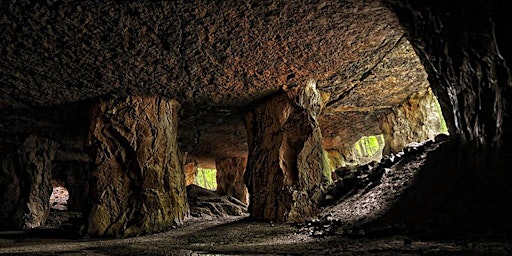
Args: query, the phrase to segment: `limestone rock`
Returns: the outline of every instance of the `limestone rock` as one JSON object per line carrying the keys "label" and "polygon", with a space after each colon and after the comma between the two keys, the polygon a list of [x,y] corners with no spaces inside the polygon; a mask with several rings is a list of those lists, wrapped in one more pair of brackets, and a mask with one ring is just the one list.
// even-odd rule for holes
{"label": "limestone rock", "polygon": [[262,103],[254,110],[248,114],[246,118],[249,141],[249,156],[246,173],[246,183],[248,187],[250,196],[249,210],[253,218],[257,219],[296,222],[300,222],[310,218],[316,214],[318,197],[321,192],[323,165],[321,139],[321,134],[316,118],[321,109],[320,100],[316,85],[312,82],[307,85],[276,96]]}
{"label": "limestone rock", "polygon": [[196,173],[197,171],[194,163],[188,163],[184,165],[185,178],[186,182],[185,181],[186,185],[187,186],[195,183]]}
{"label": "limestone rock", "polygon": [[175,101],[157,97],[129,97],[125,99],[115,99],[103,101],[92,107],[91,114],[91,124],[89,136],[89,143],[95,168],[92,174],[90,191],[92,203],[89,211],[87,232],[94,236],[125,236],[155,232],[171,228],[182,223],[188,211],[186,199],[185,179],[176,142],[177,128],[177,112],[179,104]]}
{"label": "limestone rock", "polygon": [[392,109],[388,114],[384,116],[381,122],[381,128],[386,142],[384,150],[384,154],[397,153],[403,149],[411,142],[420,142],[434,139],[436,135],[443,133],[442,124],[444,121],[438,108],[437,100],[430,89],[425,92],[414,94],[403,104]]}
{"label": "limestone rock", "polygon": [[244,216],[248,215],[247,205],[239,200],[233,197],[225,195],[220,195],[214,191],[208,190],[196,185],[189,185],[187,188],[187,196],[190,207],[190,216],[195,218],[210,219],[231,216]]}
{"label": "limestone rock", "polygon": [[245,204],[248,204],[248,198],[247,189],[244,182],[244,175],[246,166],[247,158],[225,158],[223,159],[217,159],[216,163],[217,177],[216,175],[217,183],[217,192],[221,195],[227,195],[235,198],[239,200]]}
{"label": "limestone rock", "polygon": [[2,210],[0,210],[0,227],[4,226],[14,228],[28,229],[38,227],[44,224],[51,208],[49,202],[52,190],[51,177],[52,162],[56,151],[57,144],[50,140],[31,135],[20,145],[18,151],[9,155],[2,162],[1,188],[2,192]]}

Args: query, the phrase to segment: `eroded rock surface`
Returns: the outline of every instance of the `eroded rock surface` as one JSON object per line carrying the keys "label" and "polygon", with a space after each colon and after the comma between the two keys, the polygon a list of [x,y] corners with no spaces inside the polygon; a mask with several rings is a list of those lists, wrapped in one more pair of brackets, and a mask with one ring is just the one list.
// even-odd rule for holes
{"label": "eroded rock surface", "polygon": [[182,223],[188,211],[185,187],[185,177],[182,167],[176,141],[177,129],[178,109],[179,105],[176,101],[157,97],[130,97],[123,99],[114,99],[100,102],[91,109],[91,124],[89,136],[89,143],[95,168],[92,174],[90,190],[92,203],[89,210],[87,231],[90,235],[99,236],[110,236],[144,234],[168,229]]}
{"label": "eroded rock surface", "polygon": [[217,172],[216,176],[217,182],[217,192],[221,195],[227,195],[236,198],[245,204],[248,204],[248,199],[247,188],[244,182],[244,175],[246,167],[247,162],[247,158],[226,158],[222,159],[217,159],[216,164],[216,168]]}
{"label": "eroded rock surface", "polygon": [[187,185],[187,196],[190,207],[190,216],[197,219],[208,220],[232,216],[248,216],[248,212],[247,205],[243,202],[233,197],[226,195],[221,195],[215,191],[209,190],[196,185]]}
{"label": "eroded rock surface", "polygon": [[28,229],[37,227],[44,224],[51,208],[49,202],[52,190],[51,175],[52,162],[54,157],[57,144],[50,140],[36,137],[32,135],[25,139],[17,151],[13,152],[3,159],[2,164],[2,175],[0,180],[2,196],[2,206],[0,212],[0,227]]}
{"label": "eroded rock surface", "polygon": [[421,142],[434,139],[437,134],[448,132],[442,130],[444,122],[442,115],[438,106],[437,100],[430,89],[426,91],[413,94],[409,99],[402,104],[389,110],[383,118],[381,122],[381,128],[385,141],[384,155],[391,153],[398,153],[411,142]]}
{"label": "eroded rock surface", "polygon": [[262,103],[253,111],[247,114],[247,126],[249,141],[249,156],[246,170],[247,184],[250,196],[249,209],[252,217],[256,219],[281,221],[301,222],[315,215],[317,211],[317,204],[322,192],[323,159],[321,141],[321,133],[316,118],[321,109],[320,98],[315,83],[312,81],[307,85],[273,97]]}

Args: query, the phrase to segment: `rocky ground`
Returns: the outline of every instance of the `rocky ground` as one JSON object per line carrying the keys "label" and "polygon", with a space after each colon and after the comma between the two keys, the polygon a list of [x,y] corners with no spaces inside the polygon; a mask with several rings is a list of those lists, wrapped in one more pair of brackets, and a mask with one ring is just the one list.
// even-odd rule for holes
{"label": "rocky ground", "polygon": [[403,194],[413,181],[418,168],[422,166],[428,154],[437,148],[437,143],[428,142],[424,144],[416,144],[398,154],[386,157],[379,163],[372,163],[350,172],[338,172],[339,179],[329,191],[322,212],[317,219],[305,224],[298,225],[267,222],[253,222],[247,216],[247,210],[238,200],[227,197],[221,197],[212,192],[196,187],[188,187],[191,215],[184,226],[162,233],[146,236],[117,239],[89,239],[78,236],[77,225],[80,216],[70,214],[71,218],[66,218],[61,211],[52,211],[54,221],[42,229],[25,232],[0,232],[0,254],[5,255],[201,255],[396,255],[512,255],[512,236],[508,234],[471,233],[443,236],[427,227],[420,229],[407,229],[398,225],[387,225],[376,220]]}

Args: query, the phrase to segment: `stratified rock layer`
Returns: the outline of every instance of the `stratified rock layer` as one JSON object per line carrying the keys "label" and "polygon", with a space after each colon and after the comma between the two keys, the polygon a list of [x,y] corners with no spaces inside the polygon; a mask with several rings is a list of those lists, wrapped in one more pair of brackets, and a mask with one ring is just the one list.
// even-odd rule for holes
{"label": "stratified rock layer", "polygon": [[94,236],[107,236],[130,235],[150,233],[167,229],[182,223],[188,209],[186,201],[185,179],[179,156],[176,140],[177,130],[177,112],[179,105],[176,101],[155,97],[127,97],[129,98],[103,101],[92,107],[91,116],[91,125],[89,135],[89,143],[95,168],[92,174],[91,194],[93,202],[89,211],[87,232]]}
{"label": "stratified rock layer", "polygon": [[221,159],[216,159],[216,167],[217,173],[216,177],[217,183],[217,192],[221,195],[227,195],[236,198],[242,202],[246,204],[248,203],[247,198],[247,189],[244,182],[244,176],[247,160],[246,158],[225,158]]}
{"label": "stratified rock layer", "polygon": [[323,168],[321,138],[321,133],[316,118],[321,108],[319,95],[314,82],[309,82],[307,86],[301,87],[273,97],[262,103],[258,107],[248,114],[246,120],[249,142],[249,155],[246,174],[250,198],[249,212],[254,219],[296,222],[303,221],[310,218],[316,214],[318,198],[321,193],[322,172]]}

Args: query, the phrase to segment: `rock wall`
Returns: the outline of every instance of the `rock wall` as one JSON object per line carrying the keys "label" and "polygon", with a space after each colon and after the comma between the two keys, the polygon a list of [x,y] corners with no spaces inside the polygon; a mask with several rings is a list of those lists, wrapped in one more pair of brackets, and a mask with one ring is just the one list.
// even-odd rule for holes
{"label": "rock wall", "polygon": [[49,199],[52,191],[51,178],[52,162],[55,155],[57,144],[50,140],[31,135],[20,145],[17,151],[12,152],[2,159],[1,166],[0,187],[2,206],[0,210],[0,228],[11,228],[28,229],[37,227],[44,224],[48,216],[50,209]]}
{"label": "rock wall", "polygon": [[246,174],[246,182],[250,196],[249,211],[252,217],[256,219],[295,222],[303,221],[312,217],[317,213],[317,203],[321,194],[321,187],[323,167],[321,133],[316,118],[321,109],[319,95],[314,82],[310,82],[307,86],[299,87],[285,93],[270,98],[248,113],[246,117],[246,123],[248,134],[249,153]]}
{"label": "rock wall", "polygon": [[501,230],[505,229],[512,230],[509,224],[512,213],[507,204],[512,200],[512,174],[509,167],[512,156],[512,117],[509,113],[512,99],[512,83],[509,66],[512,61],[512,51],[509,46],[512,42],[509,25],[512,21],[512,17],[505,1],[429,1],[385,0],[397,14],[402,26],[406,29],[408,38],[418,54],[425,67],[433,90],[440,102],[450,132],[450,143],[428,160],[421,177],[417,179],[419,185],[424,184],[418,193],[407,195],[414,201],[405,203],[411,207],[402,210],[404,215],[421,217],[424,223],[434,220],[444,219],[444,223],[461,223],[465,221],[465,225],[480,224],[489,233],[491,225]]}
{"label": "rock wall", "polygon": [[438,134],[443,133],[442,129],[444,120],[440,115],[436,98],[429,88],[425,91],[414,94],[405,102],[401,105],[392,109],[382,118],[381,125],[381,129],[384,135],[385,145],[383,152],[384,154],[397,153],[407,146],[406,145],[412,142],[420,142],[434,138]]}
{"label": "rock wall", "polygon": [[78,161],[54,161],[54,167],[52,171],[52,179],[59,182],[68,190],[69,194],[69,198],[67,204],[67,208],[71,211],[76,211],[81,212],[85,210],[84,207],[86,206],[88,185],[87,180],[89,172],[90,166],[88,162]]}
{"label": "rock wall", "polygon": [[197,171],[196,167],[194,163],[188,163],[184,165],[185,179],[186,186],[193,184],[195,184],[195,182]]}
{"label": "rock wall", "polygon": [[237,198],[237,199],[246,204],[248,204],[247,192],[247,188],[244,182],[244,175],[246,167],[247,162],[247,158],[225,158],[221,159],[216,159],[216,167],[217,173],[216,177],[217,183],[217,193],[222,196],[222,195],[226,195]]}
{"label": "rock wall", "polygon": [[116,99],[100,102],[91,109],[91,124],[88,141],[94,166],[91,179],[90,195],[92,202],[89,208],[87,232],[93,236],[126,236],[157,232],[182,224],[188,210],[185,187],[185,178],[176,141],[179,104],[175,101],[156,97],[137,97],[133,96],[125,99]]}

